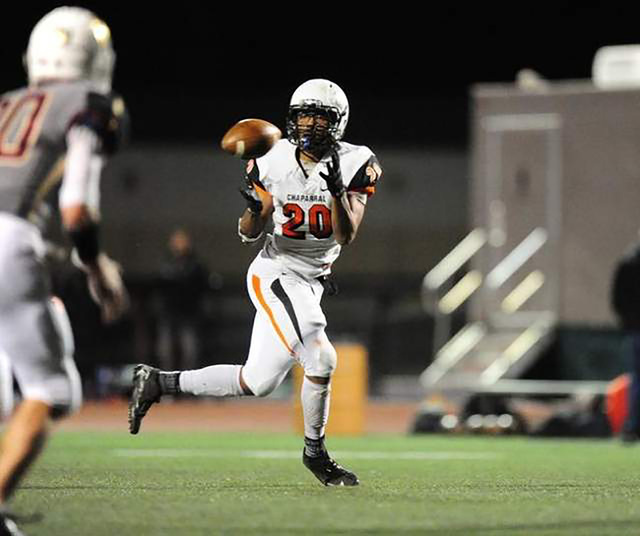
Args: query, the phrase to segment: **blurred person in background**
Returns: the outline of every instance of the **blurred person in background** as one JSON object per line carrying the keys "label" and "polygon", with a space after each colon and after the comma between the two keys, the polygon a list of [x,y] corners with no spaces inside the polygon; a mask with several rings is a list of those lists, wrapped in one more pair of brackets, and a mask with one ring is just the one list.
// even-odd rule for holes
{"label": "blurred person in background", "polygon": [[99,240],[99,186],[102,167],[107,157],[117,149],[125,107],[122,100],[111,93],[111,80],[115,57],[108,26],[91,12],[80,8],[61,7],[50,12],[37,23],[30,36],[25,57],[29,85],[0,95],[0,281],[0,346],[8,357],[23,397],[5,426],[0,453],[0,535],[22,535],[6,505],[25,473],[43,448],[51,420],[65,416],[79,407],[82,395],[78,373],[71,356],[73,342],[67,315],[62,304],[51,297],[50,275],[44,261],[45,247],[42,235],[51,209],[44,201],[52,188],[61,188],[57,197],[63,226],[74,247],[72,259],[86,274],[90,293],[99,306],[104,322],[114,321],[126,310],[127,300],[118,265],[101,251]]}
{"label": "blurred person in background", "polygon": [[196,368],[199,364],[201,352],[201,330],[206,302],[209,297],[210,285],[210,274],[208,268],[195,251],[191,236],[185,229],[179,228],[171,233],[168,243],[167,253],[161,268],[157,308],[157,353],[160,367],[167,370]]}
{"label": "blurred person in background", "polygon": [[625,361],[631,360],[629,371],[630,380],[628,389],[627,408],[627,415],[622,428],[621,435],[622,441],[626,443],[634,443],[640,440],[640,243],[633,245],[617,262],[613,277],[612,292],[612,305],[621,326],[628,334],[628,340],[630,344],[630,355],[625,356]]}
{"label": "blurred person in background", "polygon": [[376,157],[369,148],[341,141],[348,121],[349,105],[345,93],[334,83],[320,78],[305,82],[295,90],[290,101],[287,123],[287,139],[280,140],[264,157],[249,161],[241,191],[247,205],[239,220],[238,233],[244,243],[255,243],[261,238],[268,223],[273,221],[274,233],[266,235],[263,247],[249,268],[247,276],[248,291],[256,311],[249,353],[245,365],[216,365],[197,370],[168,373],[142,364],[134,370],[134,387],[129,408],[130,432],[136,434],[149,407],[165,394],[186,393],[211,396],[266,396],[277,388],[296,362],[304,368],[301,396],[305,434],[302,458],[304,464],[323,485],[354,486],[360,483],[355,474],[337,464],[328,454],[324,435],[329,413],[331,377],[337,363],[336,351],[325,333],[327,322],[321,306],[322,293],[335,294],[335,285],[327,278],[342,247],[353,243],[363,218],[368,199],[373,194],[382,171]]}

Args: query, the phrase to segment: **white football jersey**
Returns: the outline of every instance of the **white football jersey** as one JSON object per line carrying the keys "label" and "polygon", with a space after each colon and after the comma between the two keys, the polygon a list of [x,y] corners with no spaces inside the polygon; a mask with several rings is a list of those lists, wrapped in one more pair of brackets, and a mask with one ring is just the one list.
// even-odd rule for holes
{"label": "white football jersey", "polygon": [[[281,261],[288,268],[306,277],[315,278],[330,273],[332,265],[339,255],[341,247],[334,238],[331,217],[332,198],[325,181],[318,173],[326,171],[331,159],[329,154],[319,162],[308,164],[300,160],[297,147],[287,140],[280,140],[264,157],[248,162],[247,173],[253,183],[270,194],[274,203],[273,222],[274,226],[273,233],[267,236],[263,250],[268,257]],[[339,142],[337,150],[344,184],[348,192],[361,194],[363,202],[375,192],[376,184],[381,175],[381,169],[376,157],[368,147]]]}

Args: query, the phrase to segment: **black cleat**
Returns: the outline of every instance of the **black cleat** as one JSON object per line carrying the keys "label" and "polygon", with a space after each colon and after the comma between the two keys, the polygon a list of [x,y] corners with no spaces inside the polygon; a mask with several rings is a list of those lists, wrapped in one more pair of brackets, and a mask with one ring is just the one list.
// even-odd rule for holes
{"label": "black cleat", "polygon": [[303,463],[314,475],[321,482],[326,486],[355,486],[359,485],[359,480],[356,475],[337,464],[326,452],[317,457],[309,457],[303,450]]}
{"label": "black cleat", "polygon": [[137,434],[140,428],[141,422],[151,405],[159,401],[162,393],[159,380],[160,370],[156,368],[146,365],[138,365],[134,368],[133,377],[133,389],[128,408],[128,412],[129,430],[131,434]]}
{"label": "black cleat", "polygon": [[10,515],[0,512],[0,536],[26,536],[17,526],[15,522]]}

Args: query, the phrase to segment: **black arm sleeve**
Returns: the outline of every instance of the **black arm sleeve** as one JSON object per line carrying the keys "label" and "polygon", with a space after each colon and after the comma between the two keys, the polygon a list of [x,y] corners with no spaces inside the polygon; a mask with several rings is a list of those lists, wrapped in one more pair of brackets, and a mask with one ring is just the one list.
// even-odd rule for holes
{"label": "black arm sleeve", "polygon": [[96,260],[99,253],[99,229],[97,224],[92,222],[77,228],[69,230],[68,233],[81,261],[85,264],[91,263]]}

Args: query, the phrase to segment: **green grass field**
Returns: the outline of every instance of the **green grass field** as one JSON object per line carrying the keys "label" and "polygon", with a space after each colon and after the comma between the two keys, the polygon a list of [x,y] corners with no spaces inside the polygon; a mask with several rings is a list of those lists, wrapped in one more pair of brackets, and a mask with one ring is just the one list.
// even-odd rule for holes
{"label": "green grass field", "polygon": [[513,438],[422,436],[417,437],[377,436],[356,439],[334,438],[328,444],[338,461],[357,472],[363,484],[357,488],[323,488],[300,463],[300,438],[284,435],[143,433],[137,437],[121,433],[64,431],[54,436],[47,449],[14,498],[13,509],[24,518],[22,526],[28,535],[164,535],[247,534],[251,535],[308,534],[360,534],[605,535],[640,534],[640,447],[625,447],[613,441],[560,441]]}

